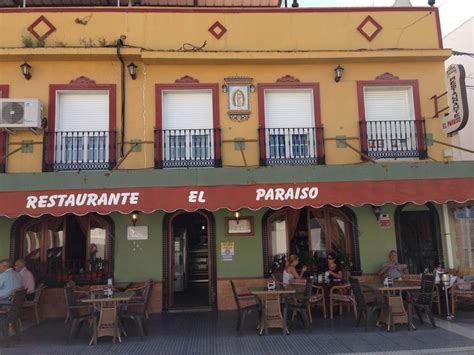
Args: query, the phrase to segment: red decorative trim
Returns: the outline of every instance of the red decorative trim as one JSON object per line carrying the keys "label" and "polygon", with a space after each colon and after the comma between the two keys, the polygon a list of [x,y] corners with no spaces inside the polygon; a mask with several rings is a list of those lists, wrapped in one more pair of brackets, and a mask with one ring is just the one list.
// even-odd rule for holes
{"label": "red decorative trim", "polygon": [[286,75],[276,80],[277,83],[293,83],[300,82],[300,80],[290,75]]}
{"label": "red decorative trim", "polygon": [[75,85],[96,85],[96,83],[95,81],[84,76],[81,76],[77,78],[70,81],[70,84]]}
{"label": "red decorative trim", "polygon": [[386,72],[376,77],[375,80],[399,80],[399,77],[392,74],[388,72]]}
{"label": "red decorative trim", "polygon": [[[52,34],[56,29],[54,25],[43,15],[42,15],[30,25],[27,29],[37,40],[44,40]],[[49,27],[49,31],[48,31],[44,34],[41,36],[36,32],[34,28],[41,22],[43,22]]]}
{"label": "red decorative trim", "polygon": [[[357,31],[360,33],[370,42],[377,36],[382,29],[382,26],[375,20],[370,16],[367,16],[363,21],[357,28]],[[374,27],[375,25],[376,30],[370,35],[368,33],[363,30],[364,26],[369,23],[371,23]]]}
{"label": "red decorative trim", "polygon": [[208,31],[218,40],[227,32],[227,29],[218,21],[217,21],[210,27],[209,27]]}
{"label": "red decorative trim", "polygon": [[[1,129],[0,130],[0,173],[5,172],[5,167],[7,150],[6,143],[7,137],[5,132]],[[8,98],[9,96],[9,85],[0,85],[0,98]]]}
{"label": "red decorative trim", "polygon": [[[55,132],[56,110],[56,100],[58,91],[109,91],[109,131],[114,131],[116,128],[116,84],[96,84],[94,81],[83,76],[73,80],[68,84],[49,84],[48,123],[48,132]],[[52,164],[54,160],[54,150],[55,142],[51,138],[48,142],[46,156],[47,164]],[[109,156],[109,162],[115,162],[116,158],[115,145],[111,139],[110,143]]]}
{"label": "red decorative trim", "polygon": [[[421,134],[417,134],[417,144],[419,152],[424,151],[425,142],[424,144],[425,138],[422,133],[423,129],[421,117],[421,109],[418,80],[414,80],[384,79],[383,80],[361,81],[357,81],[358,110],[359,114],[359,119],[362,123],[366,121],[364,94],[364,88],[378,86],[383,87],[387,86],[398,87],[403,86],[407,87],[408,86],[412,88],[416,130]],[[367,132],[361,132],[361,148],[362,152],[368,152],[367,141]],[[425,159],[421,155],[419,159]]]}
{"label": "red decorative trim", "polygon": [[0,98],[8,98],[9,96],[9,85],[0,85]]}
{"label": "red decorative trim", "polygon": [[[265,127],[265,91],[268,90],[285,88],[294,89],[308,88],[313,90],[313,103],[315,126],[317,132],[316,137],[317,141],[322,142],[324,137],[317,135],[323,131],[316,128],[322,128],[321,119],[321,113],[320,96],[319,83],[315,82],[309,83],[282,81],[278,81],[275,83],[266,83],[258,84],[257,88],[258,94],[259,131],[260,133],[259,137],[260,151],[260,162],[265,161],[266,154],[265,137],[264,131]],[[316,149],[317,157],[324,157],[324,149],[322,144],[317,144]]]}
{"label": "red decorative trim", "polygon": [[186,75],[180,78],[175,80],[175,83],[186,84],[190,84],[199,83],[199,80],[192,77],[188,75]]}
{"label": "red decorative trim", "polygon": [[[156,111],[155,122],[155,126],[158,131],[163,129],[163,106],[162,97],[164,91],[193,90],[211,90],[212,94],[213,108],[213,126],[215,134],[214,147],[215,145],[215,160],[220,162],[221,156],[220,141],[219,130],[220,126],[219,107],[219,84],[202,84],[197,81],[186,82],[171,84],[155,84],[155,105]],[[162,146],[158,140],[155,144],[155,161],[157,162],[162,160]],[[188,76],[184,76],[187,77],[196,80]]]}

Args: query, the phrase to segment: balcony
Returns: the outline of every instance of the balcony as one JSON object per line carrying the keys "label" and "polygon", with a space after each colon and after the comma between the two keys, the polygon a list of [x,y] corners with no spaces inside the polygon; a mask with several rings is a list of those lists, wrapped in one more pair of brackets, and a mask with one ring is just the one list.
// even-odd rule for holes
{"label": "balcony", "polygon": [[173,129],[161,130],[155,130],[155,168],[179,168],[202,167],[221,167],[220,147],[221,145],[220,129]]}
{"label": "balcony", "polygon": [[425,123],[423,119],[415,120],[383,121],[360,121],[360,131],[362,152],[373,160],[425,159],[427,156],[427,149],[425,139]]}
{"label": "balcony", "polygon": [[63,131],[59,132],[45,132],[45,146],[44,171],[90,170],[108,170],[114,167],[116,163],[116,131]]}
{"label": "balcony", "polygon": [[313,165],[325,163],[323,132],[323,127],[318,127],[314,128],[263,128],[259,129],[260,163],[261,166],[291,165]]}

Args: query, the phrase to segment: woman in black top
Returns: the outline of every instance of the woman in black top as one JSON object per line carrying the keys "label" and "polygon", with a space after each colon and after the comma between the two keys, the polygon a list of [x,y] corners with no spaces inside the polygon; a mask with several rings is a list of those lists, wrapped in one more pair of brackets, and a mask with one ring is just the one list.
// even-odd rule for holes
{"label": "woman in black top", "polygon": [[336,256],[334,252],[330,252],[327,257],[327,264],[328,270],[326,274],[330,274],[327,276],[332,283],[334,280],[341,280],[342,278],[342,272],[338,262],[336,258]]}

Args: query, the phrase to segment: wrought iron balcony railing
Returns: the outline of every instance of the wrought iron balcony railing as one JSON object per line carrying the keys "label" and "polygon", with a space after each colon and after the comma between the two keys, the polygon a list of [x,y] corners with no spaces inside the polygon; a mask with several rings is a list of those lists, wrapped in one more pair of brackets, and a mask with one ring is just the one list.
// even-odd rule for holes
{"label": "wrought iron balcony railing", "polygon": [[58,132],[46,132],[45,137],[45,171],[78,170],[108,170],[114,167],[116,163],[116,131],[60,131]]}
{"label": "wrought iron balcony railing", "polygon": [[272,166],[277,165],[304,165],[325,164],[323,133],[323,127],[309,128],[263,128],[259,129],[260,161],[260,165]]}
{"label": "wrought iron balcony railing", "polygon": [[373,159],[391,159],[395,160],[400,159],[425,159],[427,156],[427,151],[425,139],[425,122],[421,119],[415,120],[381,121],[360,121],[360,128],[362,152]]}
{"label": "wrought iron balcony railing", "polygon": [[220,149],[221,144],[220,129],[170,129],[164,130],[160,129],[155,131],[155,168],[176,168],[199,167],[217,167],[221,166]]}

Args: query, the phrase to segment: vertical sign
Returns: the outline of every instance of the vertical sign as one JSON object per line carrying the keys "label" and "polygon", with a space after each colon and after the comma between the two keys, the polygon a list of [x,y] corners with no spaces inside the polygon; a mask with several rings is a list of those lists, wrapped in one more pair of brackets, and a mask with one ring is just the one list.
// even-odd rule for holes
{"label": "vertical sign", "polygon": [[459,64],[453,64],[448,67],[446,74],[448,103],[451,111],[442,119],[442,130],[447,134],[451,134],[460,130],[467,124],[469,114],[466,89],[465,80],[465,71],[463,66]]}

